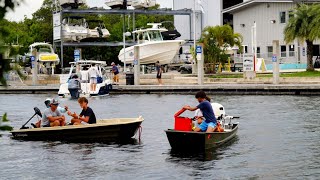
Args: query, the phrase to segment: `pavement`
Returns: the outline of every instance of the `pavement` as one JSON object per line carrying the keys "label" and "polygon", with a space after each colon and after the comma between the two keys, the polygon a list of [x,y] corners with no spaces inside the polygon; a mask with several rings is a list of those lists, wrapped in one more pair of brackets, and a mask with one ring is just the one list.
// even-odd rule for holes
{"label": "pavement", "polygon": [[[203,90],[214,93],[225,94],[232,94],[245,95],[250,94],[259,95],[320,95],[320,77],[307,77],[280,78],[280,84],[272,84],[272,78],[256,78],[252,80],[249,80],[241,78],[214,78],[204,77],[204,85],[197,85],[197,77],[194,75],[182,75],[175,72],[170,73],[165,73],[162,78],[164,85],[159,86],[155,77],[155,74],[141,74],[140,85],[125,85],[126,83],[125,75],[121,76],[119,85],[114,85],[114,89],[111,93],[125,94],[136,93],[144,93],[148,94],[155,93],[188,93]],[[0,94],[25,94],[48,93],[56,93],[59,89],[59,81],[51,76],[47,82],[46,79],[42,79],[39,85],[35,86],[30,85],[30,81],[27,83],[22,83],[19,81],[9,81],[9,86],[6,87],[0,86]],[[59,79],[59,76],[55,77]]]}

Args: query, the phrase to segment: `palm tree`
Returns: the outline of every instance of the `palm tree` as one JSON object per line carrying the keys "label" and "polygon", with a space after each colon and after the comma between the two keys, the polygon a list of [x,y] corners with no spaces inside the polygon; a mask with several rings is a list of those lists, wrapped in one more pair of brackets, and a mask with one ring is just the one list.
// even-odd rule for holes
{"label": "palm tree", "polygon": [[[207,61],[212,63],[214,64],[218,62],[225,63],[228,57],[226,53],[227,50],[235,46],[239,47],[240,50],[241,48],[243,39],[242,35],[238,33],[234,33],[232,27],[228,25],[225,25],[221,26],[209,26],[204,29],[202,34],[201,41],[204,45],[204,51],[206,58]],[[215,72],[215,67],[213,70],[214,74]]]}
{"label": "palm tree", "polygon": [[320,17],[320,5],[318,4],[307,5],[305,4],[301,4],[296,8],[295,8],[291,15],[292,15],[284,30],[284,36],[285,34],[284,40],[288,43],[292,42],[296,39],[297,39],[302,42],[305,41],[307,45],[307,71],[314,71],[313,62],[313,42],[320,37],[320,33],[319,29],[320,27],[319,23]]}

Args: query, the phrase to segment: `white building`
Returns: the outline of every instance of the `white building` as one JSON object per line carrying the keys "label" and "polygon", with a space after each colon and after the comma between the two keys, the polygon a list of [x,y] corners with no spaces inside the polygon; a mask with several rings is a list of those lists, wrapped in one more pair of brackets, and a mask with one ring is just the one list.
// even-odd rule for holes
{"label": "white building", "polygon": [[[244,39],[243,43],[244,47],[244,51],[247,53],[253,53],[252,46],[252,36],[251,29],[255,21],[256,22],[257,30],[257,56],[265,59],[267,63],[271,63],[272,54],[273,50],[272,43],[273,40],[279,40],[280,44],[280,63],[288,63],[295,64],[306,63],[306,47],[305,43],[300,44],[297,40],[289,44],[284,41],[284,29],[290,17],[290,13],[297,5],[297,1],[293,0],[249,0],[242,3],[228,8],[223,10],[223,13],[229,13],[233,15],[233,27],[235,32],[242,34]],[[319,45],[316,45],[314,55],[319,55]]]}
{"label": "white building", "polygon": [[[224,18],[222,12],[223,8],[226,8],[234,5],[243,2],[242,0],[231,0],[233,1],[227,0],[173,0],[173,10],[186,9],[194,9],[195,6],[196,11],[204,11],[201,13],[196,15],[196,38],[199,39],[202,29],[208,26],[213,26],[220,25],[224,24]],[[190,20],[188,16],[174,16],[174,22],[177,29],[182,35],[180,39],[193,40],[193,23],[190,27]],[[191,22],[194,20],[191,16]],[[200,6],[198,2],[202,2]]]}

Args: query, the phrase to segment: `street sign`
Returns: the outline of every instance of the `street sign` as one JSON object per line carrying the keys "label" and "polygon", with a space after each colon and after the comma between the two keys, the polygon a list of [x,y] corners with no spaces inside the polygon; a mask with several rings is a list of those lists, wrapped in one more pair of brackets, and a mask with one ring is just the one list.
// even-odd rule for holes
{"label": "street sign", "polygon": [[254,71],[254,55],[252,54],[244,54],[243,57],[243,71]]}
{"label": "street sign", "polygon": [[30,56],[31,64],[32,68],[36,67],[35,66],[35,56]]}
{"label": "street sign", "polygon": [[197,54],[201,54],[202,52],[202,46],[199,46],[199,44],[196,48],[196,52]]}
{"label": "street sign", "polygon": [[74,52],[74,60],[75,62],[80,61],[80,50],[79,49],[75,49]]}
{"label": "street sign", "polygon": [[138,60],[136,58],[133,62],[134,65],[138,65]]}
{"label": "street sign", "polygon": [[272,57],[272,62],[277,62],[277,57],[278,56],[274,55]]}

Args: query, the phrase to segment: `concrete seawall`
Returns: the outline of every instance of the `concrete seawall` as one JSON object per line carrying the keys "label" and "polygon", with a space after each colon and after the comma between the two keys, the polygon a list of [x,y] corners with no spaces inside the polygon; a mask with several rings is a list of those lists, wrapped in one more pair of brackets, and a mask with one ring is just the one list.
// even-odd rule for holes
{"label": "concrete seawall", "polygon": [[[188,94],[193,93],[200,90],[203,90],[211,94],[241,95],[320,95],[320,84],[282,84],[278,85],[266,84],[211,84],[209,85],[165,85],[161,86],[155,85],[148,85],[130,86],[122,85],[114,86],[114,89],[109,93],[114,94],[176,94]],[[0,87],[0,94],[57,94],[59,86],[9,86],[7,87]]]}

